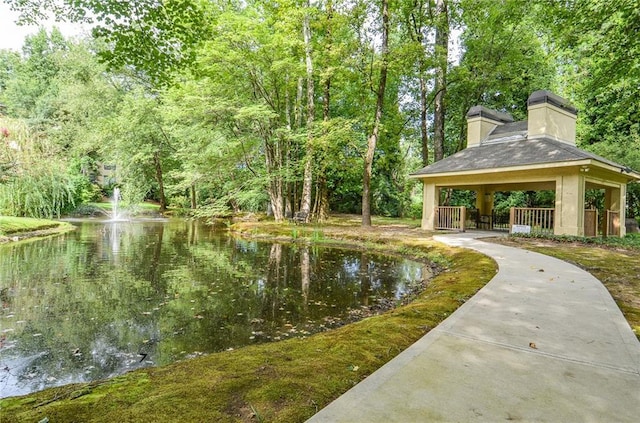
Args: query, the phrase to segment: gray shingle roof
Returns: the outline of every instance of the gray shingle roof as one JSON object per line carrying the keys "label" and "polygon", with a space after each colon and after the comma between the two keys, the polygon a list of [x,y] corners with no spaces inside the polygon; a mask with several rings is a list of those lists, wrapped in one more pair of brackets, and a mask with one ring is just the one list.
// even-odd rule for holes
{"label": "gray shingle roof", "polygon": [[525,139],[527,135],[528,129],[528,121],[524,120],[526,121],[521,121],[508,123],[501,125],[496,126],[483,143],[488,143],[500,140],[513,139],[519,138],[520,139]]}
{"label": "gray shingle roof", "polygon": [[[625,167],[602,157],[562,142],[544,138],[530,140],[526,139],[504,140],[505,134],[500,134],[501,141],[492,143],[488,140],[480,146],[468,148],[454,154],[413,173],[414,176],[488,169],[495,169],[518,166],[576,161],[591,159],[613,166],[621,168]],[[513,124],[521,124],[520,121]]]}

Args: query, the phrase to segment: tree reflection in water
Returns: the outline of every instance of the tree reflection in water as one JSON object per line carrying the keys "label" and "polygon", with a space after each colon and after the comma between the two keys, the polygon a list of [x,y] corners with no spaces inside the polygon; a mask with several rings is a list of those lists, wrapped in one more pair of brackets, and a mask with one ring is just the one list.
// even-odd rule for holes
{"label": "tree reflection in water", "polygon": [[77,222],[78,230],[62,236],[25,243],[0,246],[0,296],[1,302],[0,387],[3,397],[17,395],[61,384],[105,378],[142,366],[161,365],[192,356],[251,344],[307,335],[341,323],[363,307],[383,298],[396,299],[427,275],[422,264],[343,249],[266,243],[235,239],[195,221],[172,220],[163,222],[129,222],[119,223]]}

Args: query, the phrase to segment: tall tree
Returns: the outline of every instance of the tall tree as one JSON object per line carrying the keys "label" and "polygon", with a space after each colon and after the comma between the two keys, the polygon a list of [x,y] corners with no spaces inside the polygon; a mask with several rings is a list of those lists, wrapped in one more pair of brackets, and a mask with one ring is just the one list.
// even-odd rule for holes
{"label": "tall tree", "polygon": [[107,122],[105,128],[111,134],[111,142],[104,146],[103,153],[106,157],[114,158],[119,167],[118,171],[125,198],[135,204],[145,199],[148,194],[153,191],[160,204],[160,212],[165,211],[168,204],[165,192],[165,174],[168,170],[169,164],[174,162],[172,156],[176,149],[163,121],[158,98],[146,96],[143,88],[128,94],[122,104],[120,112]]}
{"label": "tall tree", "polygon": [[499,2],[478,2],[474,0],[461,1],[463,30],[460,36],[461,46],[461,57],[458,65],[451,68],[448,89],[449,107],[446,121],[447,135],[445,145],[445,155],[453,154],[466,146],[466,114],[470,107],[479,104],[510,113],[517,119],[526,119],[526,100],[533,91],[540,89],[555,90],[558,84],[556,80],[557,74],[554,55],[544,43],[544,39],[536,28],[538,24],[535,11],[522,8],[520,0],[507,0]]}
{"label": "tall tree", "polygon": [[[575,0],[570,2],[537,2],[542,18],[552,23],[545,29],[551,40],[550,44],[559,54],[563,66],[561,70],[565,83],[563,88],[580,110],[577,132],[578,142],[587,148],[635,169],[640,169],[640,160],[635,152],[640,150],[640,105],[637,94],[640,83],[640,39],[637,35],[640,28],[640,9],[636,0]],[[627,198],[630,216],[640,212],[640,186],[630,183]]]}
{"label": "tall tree", "polygon": [[417,97],[421,157],[423,166],[427,166],[429,162],[429,96],[431,92],[429,85],[429,73],[433,64],[433,55],[429,50],[427,43],[428,36],[432,28],[433,17],[431,11],[431,0],[420,0],[416,2],[404,3],[404,27],[413,45],[409,49],[412,53],[407,68],[415,67],[415,78],[418,84],[417,89],[412,91],[412,97]]}
{"label": "tall tree", "polygon": [[381,6],[380,10],[382,21],[381,46],[381,57],[378,84],[376,91],[376,103],[375,112],[372,129],[368,139],[365,159],[363,181],[362,206],[362,226],[371,226],[371,181],[373,164],[376,147],[380,134],[380,130],[384,109],[384,100],[386,88],[389,62],[389,37],[390,31],[389,4],[388,0],[381,0]]}
{"label": "tall tree", "polygon": [[[321,166],[317,177],[316,204],[315,210],[318,221],[323,221],[328,218],[329,212],[329,204],[327,188],[326,170],[325,166]],[[324,44],[325,54],[329,59],[334,53],[334,37],[333,33],[334,25],[334,9],[333,0],[327,0],[326,5],[326,22],[325,30],[326,40]],[[322,112],[323,118],[323,124],[327,125],[331,117],[330,112],[332,75],[333,62],[328,66],[329,70],[325,71],[323,77],[324,81],[323,86],[323,108]],[[322,135],[327,136],[326,127]]]}
{"label": "tall tree", "polygon": [[590,144],[606,139],[622,139],[628,137],[630,131],[638,131],[637,123],[640,119],[640,107],[637,100],[637,88],[640,81],[640,41],[637,36],[640,19],[640,8],[635,0],[576,0],[571,2],[540,2],[541,12],[544,18],[554,23],[545,29],[551,36],[564,66],[561,70],[566,81],[565,88],[581,108],[580,136],[585,143]]}
{"label": "tall tree", "polygon": [[256,183],[265,189],[269,197],[274,218],[278,221],[284,220],[286,199],[289,194],[287,189],[288,181],[297,178],[298,157],[289,154],[300,148],[300,142],[306,134],[302,131],[296,132],[297,123],[292,129],[291,110],[300,110],[290,102],[298,100],[298,77],[304,76],[304,67],[300,68],[300,60],[304,57],[299,55],[300,36],[292,36],[292,32],[282,31],[282,26],[289,23],[278,18],[287,11],[278,9],[279,5],[271,5],[276,9],[248,6],[239,11],[232,9],[220,15],[213,25],[214,38],[201,49],[198,77],[209,84],[215,113],[213,120],[217,127],[223,128],[229,138],[242,138],[259,147],[264,166],[253,168],[257,173]]}
{"label": "tall tree", "polygon": [[307,11],[304,15],[303,22],[303,30],[305,57],[307,84],[307,119],[306,123],[307,139],[304,170],[302,195],[300,211],[304,216],[305,221],[309,220],[311,208],[313,159],[314,151],[314,137],[313,133],[314,129],[315,111],[315,91],[311,39],[311,32],[309,12],[311,5],[307,1]]}
{"label": "tall tree", "polygon": [[438,161],[444,158],[446,97],[449,44],[449,14],[447,0],[436,0],[435,17],[435,59],[436,63],[434,89],[435,93],[434,122],[434,161]]}
{"label": "tall tree", "polygon": [[8,113],[13,116],[27,118],[34,122],[40,122],[50,119],[55,110],[55,99],[58,94],[59,87],[55,80],[60,71],[60,57],[68,48],[68,44],[58,29],[54,28],[51,32],[41,29],[35,34],[27,37],[23,47],[22,60],[14,62],[13,77],[6,81],[3,96],[6,103]]}

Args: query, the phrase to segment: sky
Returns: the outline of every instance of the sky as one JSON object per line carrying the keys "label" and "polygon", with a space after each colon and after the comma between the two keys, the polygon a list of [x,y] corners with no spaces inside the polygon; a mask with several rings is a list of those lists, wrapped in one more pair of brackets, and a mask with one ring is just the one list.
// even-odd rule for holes
{"label": "sky", "polygon": [[[25,37],[33,34],[37,32],[39,28],[38,26],[19,26],[15,24],[18,14],[10,10],[8,5],[0,0],[0,49],[8,49],[16,51],[21,51]],[[83,26],[61,22],[48,21],[41,25],[50,30],[54,26],[59,28],[65,37],[77,36],[83,33]]]}

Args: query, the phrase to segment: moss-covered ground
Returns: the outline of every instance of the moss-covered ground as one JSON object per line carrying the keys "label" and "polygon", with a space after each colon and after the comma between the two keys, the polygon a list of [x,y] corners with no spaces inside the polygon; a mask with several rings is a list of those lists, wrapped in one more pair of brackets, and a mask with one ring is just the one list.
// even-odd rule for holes
{"label": "moss-covered ground", "polygon": [[353,218],[343,217],[324,225],[295,225],[267,223],[238,223],[231,228],[241,236],[280,238],[296,242],[337,243],[402,255],[426,262],[436,262],[442,269],[428,284],[425,290],[412,301],[385,313],[303,339],[295,339],[253,346],[196,358],[167,366],[136,371],[109,380],[53,388],[26,396],[9,398],[0,401],[0,422],[37,422],[46,418],[52,422],[302,422],[402,351],[447,317],[491,279],[496,271],[496,265],[491,259],[474,252],[446,247],[430,240],[429,236],[411,224],[375,220],[373,228],[363,230]]}

